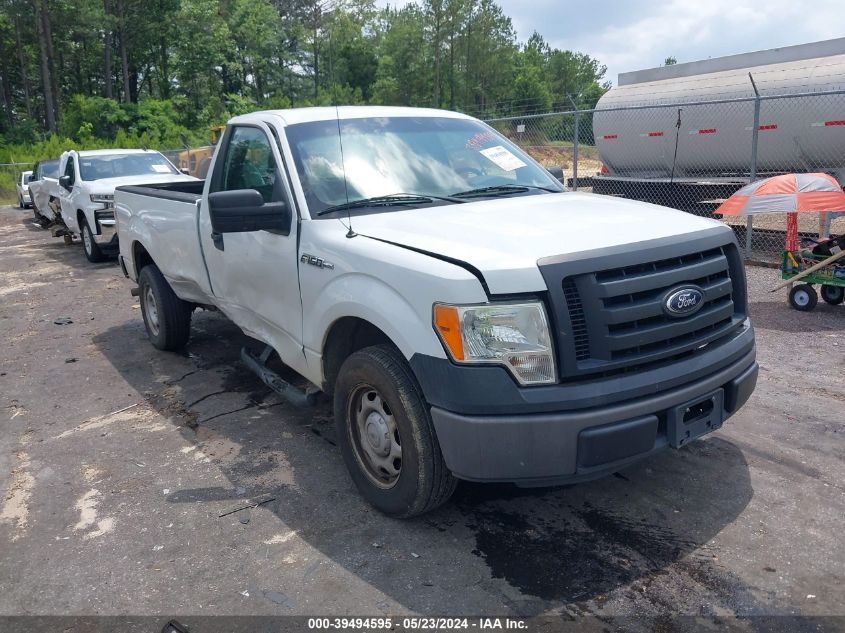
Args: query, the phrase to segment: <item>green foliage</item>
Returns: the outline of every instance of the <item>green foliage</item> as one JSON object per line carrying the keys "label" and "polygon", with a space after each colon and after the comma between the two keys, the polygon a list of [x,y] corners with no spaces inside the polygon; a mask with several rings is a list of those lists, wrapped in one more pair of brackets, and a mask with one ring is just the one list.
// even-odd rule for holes
{"label": "green foliage", "polygon": [[59,126],[60,134],[86,146],[99,141],[109,142],[121,138],[140,147],[178,148],[184,145],[184,138],[197,137],[181,120],[180,110],[184,107],[183,100],[177,97],[167,100],[147,98],[136,104],[119,103],[102,97],[87,97],[83,95],[74,95],[64,109]]}
{"label": "green foliage", "polygon": [[[172,149],[207,142],[209,126],[223,124],[229,117],[255,110],[315,105],[372,103],[450,108],[485,117],[571,109],[573,103],[591,108],[610,85],[604,81],[605,67],[586,54],[551,48],[537,32],[523,44],[518,43],[511,20],[494,0],[416,0],[398,7],[377,8],[373,0],[50,0],[2,0],[0,10],[0,154],[36,159],[45,151],[59,153],[72,144],[87,147],[122,145]],[[51,24],[52,40],[35,29],[41,16]],[[56,97],[49,111],[55,114],[55,127],[47,117],[50,93]]]}

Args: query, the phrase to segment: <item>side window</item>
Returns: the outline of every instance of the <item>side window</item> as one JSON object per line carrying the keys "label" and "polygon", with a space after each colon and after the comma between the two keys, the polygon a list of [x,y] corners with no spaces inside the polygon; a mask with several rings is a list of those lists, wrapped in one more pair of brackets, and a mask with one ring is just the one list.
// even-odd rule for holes
{"label": "side window", "polygon": [[260,192],[265,202],[277,202],[283,199],[282,188],[276,164],[269,141],[262,130],[250,127],[235,127],[230,137],[226,152],[222,175],[218,190],[254,189]]}
{"label": "side window", "polygon": [[73,157],[69,157],[67,161],[66,168],[64,174],[65,175],[70,177],[70,182],[71,186],[75,184],[75,170],[74,166],[75,162]]}

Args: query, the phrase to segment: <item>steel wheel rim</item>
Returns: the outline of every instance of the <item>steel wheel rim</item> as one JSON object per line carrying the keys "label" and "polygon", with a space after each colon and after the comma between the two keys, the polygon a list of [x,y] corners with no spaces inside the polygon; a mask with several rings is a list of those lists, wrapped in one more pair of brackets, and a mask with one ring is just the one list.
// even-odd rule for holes
{"label": "steel wheel rim", "polygon": [[803,290],[798,290],[794,296],[794,300],[796,304],[802,307],[807,306],[810,302],[809,295],[810,294]]}
{"label": "steel wheel rim", "polygon": [[348,431],[355,456],[363,472],[372,483],[382,489],[389,489],[395,486],[401,475],[402,450],[398,427],[394,414],[377,390],[369,385],[361,385],[354,390],[348,399]]}
{"label": "steel wheel rim", "polygon": [[85,225],[82,232],[83,245],[86,253],[91,254],[92,250],[92,240],[90,230]]}
{"label": "steel wheel rim", "polygon": [[144,302],[145,314],[147,318],[147,324],[151,332],[155,336],[157,336],[159,332],[159,317],[156,300],[152,288],[148,286],[145,291],[144,296]]}

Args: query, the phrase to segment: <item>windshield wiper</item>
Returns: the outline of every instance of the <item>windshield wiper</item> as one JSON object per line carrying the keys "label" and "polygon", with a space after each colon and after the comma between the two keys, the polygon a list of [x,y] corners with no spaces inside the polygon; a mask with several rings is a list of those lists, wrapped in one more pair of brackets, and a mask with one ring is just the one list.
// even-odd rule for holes
{"label": "windshield wiper", "polygon": [[431,195],[397,193],[388,195],[378,196],[356,200],[328,207],[315,215],[320,216],[339,211],[366,207],[389,206],[397,206],[419,204],[428,204],[432,203],[436,200],[440,200],[452,202],[464,202],[466,201],[450,197]]}
{"label": "windshield wiper", "polygon": [[556,190],[551,188],[534,185],[496,185],[486,187],[478,188],[451,194],[452,197],[460,198],[471,197],[491,197],[516,193],[523,193],[533,189],[541,190],[551,193],[558,193],[562,190]]}

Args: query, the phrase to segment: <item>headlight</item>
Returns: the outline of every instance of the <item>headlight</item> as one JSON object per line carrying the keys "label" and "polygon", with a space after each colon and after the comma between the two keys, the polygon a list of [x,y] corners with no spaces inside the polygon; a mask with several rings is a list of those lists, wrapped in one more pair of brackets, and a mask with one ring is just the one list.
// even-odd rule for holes
{"label": "headlight", "polygon": [[506,366],[520,383],[525,385],[554,383],[556,379],[554,353],[546,314],[542,302],[508,303],[471,306],[434,305],[434,327],[454,362],[464,364],[494,363]]}
{"label": "headlight", "polygon": [[114,195],[104,194],[91,194],[90,197],[91,202],[100,203],[113,203],[114,199]]}

